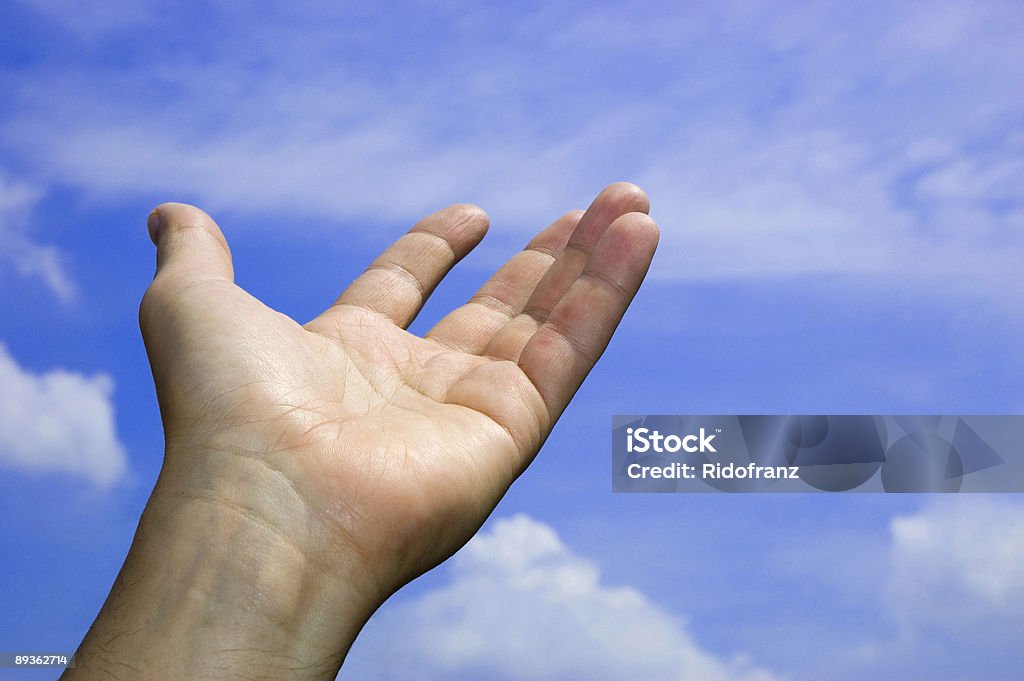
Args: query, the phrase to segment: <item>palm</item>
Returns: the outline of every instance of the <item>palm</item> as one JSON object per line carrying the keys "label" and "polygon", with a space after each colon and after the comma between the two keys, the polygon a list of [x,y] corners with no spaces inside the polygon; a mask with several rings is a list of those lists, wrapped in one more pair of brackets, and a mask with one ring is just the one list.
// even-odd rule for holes
{"label": "palm", "polygon": [[[384,254],[324,313],[303,327],[267,308],[232,283],[226,251],[208,250],[186,262],[171,245],[141,313],[167,430],[169,462],[175,447],[204,452],[212,470],[250,468],[280,503],[265,512],[286,525],[297,515],[312,515],[324,532],[342,537],[378,564],[392,556],[388,581],[404,580],[443,559],[469,538],[517,475],[531,461],[556,420],[602,350],[644,274],[656,241],[656,231],[646,215],[646,198],[632,186],[617,185],[603,192],[585,215],[567,214],[535,238],[530,247],[503,267],[468,304],[448,315],[423,339],[404,330],[442,275],[480,240],[487,225],[483,214],[458,206],[428,217]],[[198,230],[178,230],[190,239],[221,236],[212,222]]]}

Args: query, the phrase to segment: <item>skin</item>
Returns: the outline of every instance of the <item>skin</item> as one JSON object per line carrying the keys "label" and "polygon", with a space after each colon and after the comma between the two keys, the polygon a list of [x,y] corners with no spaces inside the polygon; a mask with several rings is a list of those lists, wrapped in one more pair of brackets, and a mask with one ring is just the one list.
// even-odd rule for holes
{"label": "skin", "polygon": [[425,218],[374,261],[328,309],[304,326],[271,309],[234,284],[230,249],[215,221],[196,207],[172,203],[157,206],[148,222],[157,251],[157,271],[140,307],[140,323],[156,385],[165,434],[165,463],[139,525],[131,550],[106,602],[62,679],[333,679],[365,620],[399,587],[448,558],[475,533],[511,484],[533,460],[558,418],[604,349],[646,273],[659,237],[645,194],[635,186],[621,182],[605,188],[586,211],[569,212],[543,231],[496,273],[467,304],[449,313],[422,339],[405,330],[441,278],[482,239],[489,223],[484,212],[471,205],[454,205]]}

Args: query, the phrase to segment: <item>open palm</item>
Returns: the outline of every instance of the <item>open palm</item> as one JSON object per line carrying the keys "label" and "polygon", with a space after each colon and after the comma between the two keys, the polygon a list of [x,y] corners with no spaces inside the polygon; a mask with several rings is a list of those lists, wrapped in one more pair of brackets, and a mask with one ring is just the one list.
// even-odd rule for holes
{"label": "open palm", "polygon": [[201,210],[180,204],[165,204],[155,211],[150,230],[158,247],[158,270],[139,314],[159,395],[167,442],[167,455],[160,485],[183,502],[225,505],[280,534],[322,563],[358,561],[360,570],[372,572],[380,598],[449,555],[470,538],[509,486],[534,457],[562,411],[600,355],[646,273],[658,239],[644,194],[631,184],[606,187],[585,213],[568,213],[539,234],[491,278],[467,304],[449,313],[422,339],[405,331],[429,294],[451,267],[479,242],[487,228],[487,216],[473,206],[455,205],[425,218],[383,254],[321,315],[303,326],[263,305],[233,283],[230,252],[218,226]]}

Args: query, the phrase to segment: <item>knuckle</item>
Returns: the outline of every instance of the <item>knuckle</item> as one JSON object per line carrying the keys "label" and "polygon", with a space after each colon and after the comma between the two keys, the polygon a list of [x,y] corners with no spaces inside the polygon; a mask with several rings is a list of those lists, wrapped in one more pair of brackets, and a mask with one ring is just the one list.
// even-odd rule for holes
{"label": "knuckle", "polygon": [[159,286],[154,282],[148,287],[143,295],[139,305],[139,325],[144,337],[152,331],[154,324],[158,317],[158,312],[162,307],[159,299],[160,295]]}
{"label": "knuckle", "polygon": [[178,282],[172,281],[175,278],[158,275],[149,285],[143,295],[139,305],[139,317],[140,327],[144,334],[153,329],[159,321],[167,316],[175,298],[179,296],[184,287]]}

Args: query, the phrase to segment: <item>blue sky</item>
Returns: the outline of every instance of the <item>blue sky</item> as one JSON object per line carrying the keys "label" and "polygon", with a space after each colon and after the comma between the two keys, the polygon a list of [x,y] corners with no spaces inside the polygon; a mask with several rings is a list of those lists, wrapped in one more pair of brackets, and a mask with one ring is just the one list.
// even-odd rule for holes
{"label": "blue sky", "polygon": [[475,201],[492,215],[488,239],[437,292],[414,328],[423,331],[538,229],[614,180],[631,180],[647,188],[664,237],[650,277],[611,347],[529,472],[517,483],[471,548],[389,601],[352,651],[351,678],[502,679],[620,678],[631,668],[653,679],[1008,679],[1024,665],[1018,631],[1024,619],[1024,501],[1020,497],[611,495],[608,474],[610,416],[616,413],[1022,413],[1024,402],[1024,9],[1014,2],[844,3],[399,3],[377,8],[310,2],[272,8],[243,2],[173,3],[13,0],[0,6],[0,648],[74,648],[106,594],[161,462],[161,430],[135,313],[153,266],[144,215],[161,200],[190,200],[214,214],[232,244],[239,284],[301,322],[315,315],[381,249],[419,217],[451,201]]}

